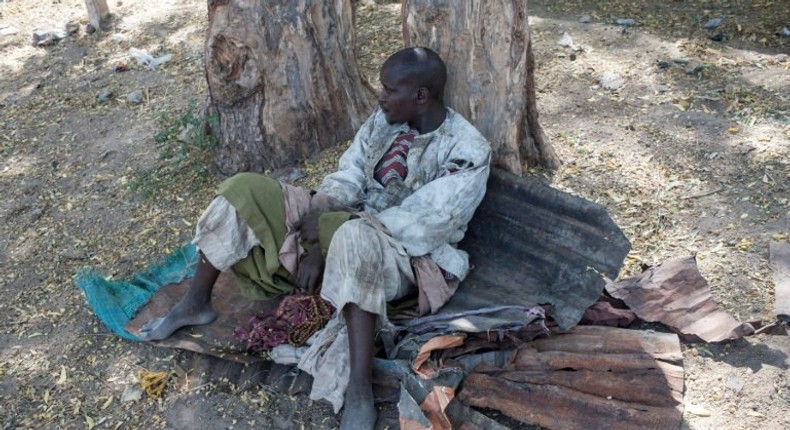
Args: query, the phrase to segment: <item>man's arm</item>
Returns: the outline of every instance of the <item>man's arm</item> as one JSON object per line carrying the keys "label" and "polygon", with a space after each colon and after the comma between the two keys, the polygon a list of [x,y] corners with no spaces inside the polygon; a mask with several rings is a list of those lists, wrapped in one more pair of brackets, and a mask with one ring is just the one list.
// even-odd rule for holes
{"label": "man's arm", "polygon": [[377,112],[369,117],[356,134],[351,145],[340,158],[337,171],[326,176],[317,190],[334,198],[346,205],[352,207],[359,207],[364,202],[367,179],[364,172],[364,164],[365,156],[369,147],[369,142]]}

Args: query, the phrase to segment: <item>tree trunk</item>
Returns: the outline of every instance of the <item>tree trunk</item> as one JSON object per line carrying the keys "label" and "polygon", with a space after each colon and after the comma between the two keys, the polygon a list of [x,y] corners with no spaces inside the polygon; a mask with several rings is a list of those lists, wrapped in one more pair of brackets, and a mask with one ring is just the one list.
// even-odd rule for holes
{"label": "tree trunk", "polygon": [[94,29],[105,31],[109,30],[109,23],[110,15],[106,0],[86,0],[86,7],[88,12],[89,22]]}
{"label": "tree trunk", "polygon": [[534,58],[532,53],[527,13],[527,0],[404,0],[402,13],[404,41],[407,46],[427,46],[436,51],[446,62],[448,69],[448,83],[445,95],[446,103],[470,120],[490,142],[493,150],[493,164],[518,175],[522,174],[525,165],[555,169],[561,164],[538,122],[534,77]]}
{"label": "tree trunk", "polygon": [[232,174],[241,171],[263,171],[291,165],[322,149],[348,139],[372,111],[372,96],[361,82],[354,53],[353,11],[350,2],[343,0],[208,0],[209,27],[205,46],[207,78],[210,96],[210,111],[219,117],[214,131],[218,136],[216,163],[221,173]]}

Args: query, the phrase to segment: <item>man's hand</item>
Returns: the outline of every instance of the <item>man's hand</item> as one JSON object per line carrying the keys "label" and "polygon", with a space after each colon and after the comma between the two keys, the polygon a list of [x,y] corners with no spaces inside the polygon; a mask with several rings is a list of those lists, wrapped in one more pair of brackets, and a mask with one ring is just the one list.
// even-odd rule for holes
{"label": "man's hand", "polygon": [[311,294],[315,292],[320,284],[323,273],[324,259],[319,245],[315,244],[303,255],[298,267],[298,272],[296,278],[297,285]]}
{"label": "man's hand", "polygon": [[319,218],[322,212],[316,211],[312,211],[305,215],[300,221],[299,227],[300,233],[300,237],[304,240],[311,243],[318,243],[319,239]]}

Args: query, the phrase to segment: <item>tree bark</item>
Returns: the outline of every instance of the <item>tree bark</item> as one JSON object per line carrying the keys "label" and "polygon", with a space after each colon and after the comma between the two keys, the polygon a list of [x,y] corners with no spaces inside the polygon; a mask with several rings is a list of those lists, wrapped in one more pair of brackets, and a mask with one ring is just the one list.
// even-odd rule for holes
{"label": "tree bark", "polygon": [[373,97],[362,84],[354,53],[353,11],[350,2],[343,0],[208,0],[209,27],[205,46],[207,78],[210,96],[210,112],[218,115],[216,165],[223,174],[231,174],[241,171],[263,171],[291,165],[322,149],[348,139],[372,111]]}
{"label": "tree bark", "polygon": [[525,166],[540,166],[551,170],[559,166],[560,162],[538,122],[534,76],[534,58],[532,52],[527,13],[527,0],[404,0],[402,14],[405,46],[426,46],[436,51],[446,62],[448,69],[448,82],[445,95],[446,103],[471,121],[491,143],[493,154],[493,164],[518,175],[522,174]]}
{"label": "tree bark", "polygon": [[109,21],[110,15],[106,0],[85,0],[89,18],[90,25],[98,30],[107,31],[109,28]]}

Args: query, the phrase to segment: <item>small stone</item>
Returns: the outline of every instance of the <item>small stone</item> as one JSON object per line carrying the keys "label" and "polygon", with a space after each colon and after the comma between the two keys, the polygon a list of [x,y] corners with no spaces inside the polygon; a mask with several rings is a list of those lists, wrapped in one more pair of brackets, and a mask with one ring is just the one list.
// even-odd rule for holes
{"label": "small stone", "polygon": [[686,65],[691,61],[687,58],[678,58],[671,60],[675,63],[681,65]]}
{"label": "small stone", "polygon": [[599,80],[601,85],[604,89],[611,90],[615,90],[619,89],[625,85],[625,79],[620,75],[616,73],[612,72],[606,72],[601,76]]}
{"label": "small stone", "polygon": [[135,90],[127,95],[127,101],[130,103],[134,104],[138,104],[142,103],[143,99],[143,91],[141,90]]}
{"label": "small stone", "polygon": [[589,15],[584,15],[579,18],[579,22],[584,24],[591,23],[592,21],[592,17]]}
{"label": "small stone", "polygon": [[711,416],[711,412],[702,406],[690,403],[685,403],[685,409],[688,413],[702,417],[707,417]]}
{"label": "small stone", "polygon": [[73,35],[79,31],[80,27],[78,23],[67,23],[66,26],[66,30],[69,35]]}
{"label": "small stone", "polygon": [[111,91],[105,88],[101,91],[97,97],[97,100],[101,103],[105,103],[109,101],[113,94]]}
{"label": "small stone", "polygon": [[783,27],[780,33],[782,36],[786,37],[790,37],[790,29],[787,27]]}
{"label": "small stone", "polygon": [[664,70],[668,69],[672,67],[672,64],[668,61],[667,61],[660,60],[656,62],[657,66],[660,70]]}
{"label": "small stone", "polygon": [[18,33],[19,31],[18,29],[12,26],[1,24],[0,25],[0,37],[12,35]]}
{"label": "small stone", "polygon": [[86,27],[86,33],[89,34],[93,34],[96,30],[94,26],[90,24],[87,24]]}
{"label": "small stone", "polygon": [[732,389],[735,393],[739,393],[743,388],[745,384],[740,378],[733,376],[729,378],[725,384],[727,388]]}
{"label": "small stone", "polygon": [[637,22],[633,19],[627,18],[629,19],[618,19],[614,22],[618,25],[626,27],[634,26]]}
{"label": "small stone", "polygon": [[722,18],[716,18],[709,20],[703,27],[706,29],[713,29],[717,28],[723,23],[724,19]]}
{"label": "small stone", "polygon": [[657,91],[660,93],[664,93],[669,91],[669,87],[665,85],[658,85],[657,87]]}
{"label": "small stone", "polygon": [[57,42],[58,41],[64,39],[69,36],[69,32],[66,30],[52,30],[54,31],[50,31],[50,35],[53,39],[53,40]]}
{"label": "small stone", "polygon": [[43,41],[47,38],[49,33],[45,30],[34,30],[32,35],[33,43],[34,45],[38,45],[39,43]]}
{"label": "small stone", "polygon": [[55,44],[59,41],[68,37],[69,33],[65,30],[54,30],[50,31],[44,30],[34,30],[32,37],[34,46],[44,47],[45,46],[50,46]]}
{"label": "small stone", "polygon": [[127,40],[129,38],[123,33],[115,33],[111,36],[111,40],[115,42],[122,42]]}
{"label": "small stone", "polygon": [[136,386],[130,386],[132,385],[126,387],[120,399],[121,403],[126,403],[138,401],[142,398],[143,393],[142,389]]}
{"label": "small stone", "polygon": [[691,75],[695,75],[701,73],[704,68],[704,66],[700,61],[696,60],[691,60],[687,65],[685,70],[687,74]]}

